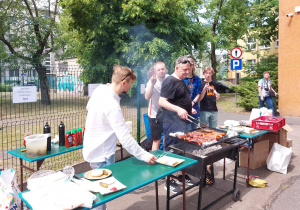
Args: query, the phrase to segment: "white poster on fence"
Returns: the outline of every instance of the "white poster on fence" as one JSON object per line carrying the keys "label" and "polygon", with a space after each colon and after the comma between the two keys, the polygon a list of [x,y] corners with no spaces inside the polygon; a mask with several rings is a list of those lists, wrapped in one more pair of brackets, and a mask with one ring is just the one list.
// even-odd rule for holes
{"label": "white poster on fence", "polygon": [[13,87],[13,103],[23,103],[36,102],[37,100],[37,87],[35,86],[21,86],[17,87]]}
{"label": "white poster on fence", "polygon": [[100,85],[102,84],[88,84],[88,96],[91,97],[94,90]]}

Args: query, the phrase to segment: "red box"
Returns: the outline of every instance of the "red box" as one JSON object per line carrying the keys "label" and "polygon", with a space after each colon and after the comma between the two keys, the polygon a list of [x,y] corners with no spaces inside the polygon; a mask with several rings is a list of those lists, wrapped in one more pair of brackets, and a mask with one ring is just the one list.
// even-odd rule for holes
{"label": "red box", "polygon": [[283,117],[274,117],[266,116],[262,116],[253,120],[252,121],[252,128],[257,129],[270,130],[277,131],[285,125],[285,118]]}

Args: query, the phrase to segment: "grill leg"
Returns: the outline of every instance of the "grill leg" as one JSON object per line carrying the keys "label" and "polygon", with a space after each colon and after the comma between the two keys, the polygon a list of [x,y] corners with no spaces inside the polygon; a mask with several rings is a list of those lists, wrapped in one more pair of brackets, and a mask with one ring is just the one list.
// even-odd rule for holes
{"label": "grill leg", "polygon": [[197,210],[200,210],[201,208],[202,193],[204,178],[206,177],[202,175],[203,176],[200,176],[199,190],[198,195],[198,203]]}

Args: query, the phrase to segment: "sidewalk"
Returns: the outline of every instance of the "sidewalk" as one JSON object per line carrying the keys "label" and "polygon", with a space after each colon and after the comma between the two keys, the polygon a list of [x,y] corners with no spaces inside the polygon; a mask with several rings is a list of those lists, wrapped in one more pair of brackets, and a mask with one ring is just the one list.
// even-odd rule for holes
{"label": "sidewalk", "polygon": [[[290,210],[298,209],[300,205],[299,192],[300,194],[300,167],[296,167],[300,162],[299,152],[300,150],[299,138],[300,134],[300,117],[290,117],[286,116],[286,123],[292,127],[294,131],[288,133],[288,138],[293,139],[293,153],[287,174],[282,174],[274,172],[268,170],[266,166],[260,168],[256,170],[250,170],[250,174],[258,176],[264,179],[270,184],[265,188],[260,188],[246,187],[245,177],[247,170],[243,167],[238,168],[237,183],[237,187],[241,192],[241,201],[234,202],[231,194],[211,207],[210,209],[229,209],[233,210],[248,209],[255,209]],[[109,210],[123,209],[134,210],[150,210],[155,209],[155,193],[154,182],[144,187],[129,194],[112,201],[107,204]],[[222,180],[223,172],[223,164],[217,163],[214,164],[216,183],[212,186],[208,186],[203,189],[202,198],[203,198],[202,207],[203,207],[224,193],[218,189],[229,191],[233,186],[234,161],[226,165],[226,180]],[[249,114],[242,114],[226,113],[220,109],[218,118],[221,125],[226,120],[249,120]],[[186,200],[187,202],[187,210],[197,209],[198,191],[198,186],[187,192]],[[166,191],[164,188],[165,180],[159,180],[159,205],[160,209],[166,209]],[[182,209],[182,196],[178,196],[170,202],[170,209]]]}

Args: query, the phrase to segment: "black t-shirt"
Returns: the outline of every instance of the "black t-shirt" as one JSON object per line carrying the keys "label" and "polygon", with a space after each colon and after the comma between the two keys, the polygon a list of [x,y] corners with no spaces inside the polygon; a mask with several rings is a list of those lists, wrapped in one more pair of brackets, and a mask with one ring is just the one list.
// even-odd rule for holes
{"label": "black t-shirt", "polygon": [[[209,88],[206,92],[204,97],[200,102],[200,114],[201,112],[202,111],[218,111],[216,104],[216,100],[215,89],[217,92],[218,87],[217,83],[216,83],[213,81],[212,80],[209,84],[210,87]],[[201,85],[201,89],[202,91],[207,82],[203,81]]]}
{"label": "black t-shirt", "polygon": [[[173,76],[168,76],[164,81],[162,85],[161,92],[160,96],[168,99],[168,102],[172,104],[180,107],[184,109],[191,115],[192,105],[189,91],[184,81],[178,79]],[[180,119],[177,113],[175,112],[164,109],[164,122],[174,123],[174,120],[176,123],[176,120]]]}

